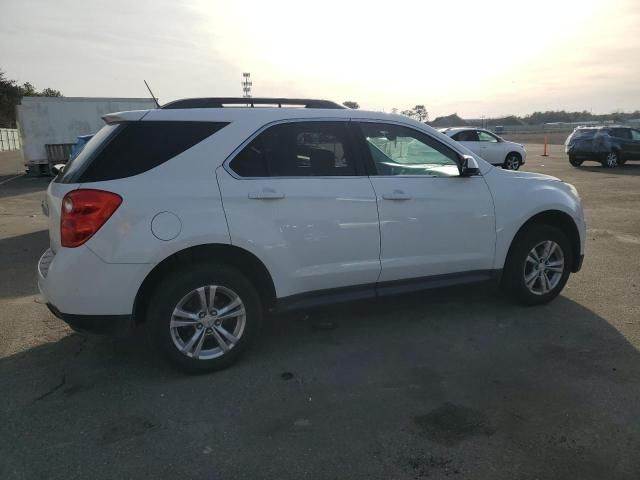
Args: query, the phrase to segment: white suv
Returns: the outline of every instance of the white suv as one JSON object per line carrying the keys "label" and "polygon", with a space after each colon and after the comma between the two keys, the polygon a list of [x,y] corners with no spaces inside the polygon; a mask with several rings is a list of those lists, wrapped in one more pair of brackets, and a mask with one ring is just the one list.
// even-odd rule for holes
{"label": "white suv", "polygon": [[453,127],[449,128],[439,129],[439,131],[452,138],[491,164],[502,167],[509,170],[518,170],[526,161],[526,151],[523,145],[505,140],[491,132],[483,129],[466,127]]}
{"label": "white suv", "polygon": [[572,272],[577,272],[582,265],[585,231],[581,201],[574,187],[546,175],[498,170],[430,127],[402,116],[346,109],[327,101],[272,99],[193,99],[174,102],[156,110],[116,113],[105,116],[106,125],[49,185],[45,206],[50,216],[50,246],[38,263],[39,286],[52,312],[78,330],[127,331],[145,323],[162,349],[185,369],[208,370],[229,366],[256,337],[264,311],[275,311],[497,278],[515,299],[526,304],[540,304],[557,297]]}

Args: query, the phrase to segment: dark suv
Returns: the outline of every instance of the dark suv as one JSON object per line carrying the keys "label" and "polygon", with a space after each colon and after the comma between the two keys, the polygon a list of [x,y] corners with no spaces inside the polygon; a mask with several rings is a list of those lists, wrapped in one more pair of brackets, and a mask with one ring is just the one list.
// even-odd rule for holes
{"label": "dark suv", "polygon": [[565,142],[565,151],[568,155],[571,165],[578,167],[585,161],[595,161],[601,163],[603,167],[614,168],[623,164],[628,160],[640,160],[640,130],[619,126],[608,126],[604,127],[579,127],[575,129]]}

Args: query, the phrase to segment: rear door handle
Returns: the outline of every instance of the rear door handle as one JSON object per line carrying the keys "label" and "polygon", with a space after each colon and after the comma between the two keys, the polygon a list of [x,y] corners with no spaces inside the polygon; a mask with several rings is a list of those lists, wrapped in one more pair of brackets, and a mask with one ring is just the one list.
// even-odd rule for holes
{"label": "rear door handle", "polygon": [[280,199],[285,198],[285,194],[271,189],[265,189],[260,192],[253,192],[248,194],[248,199],[260,199],[269,200]]}
{"label": "rear door handle", "polygon": [[387,194],[383,194],[383,199],[388,200],[408,200],[412,198],[411,195],[404,192],[403,191],[395,190],[394,192]]}

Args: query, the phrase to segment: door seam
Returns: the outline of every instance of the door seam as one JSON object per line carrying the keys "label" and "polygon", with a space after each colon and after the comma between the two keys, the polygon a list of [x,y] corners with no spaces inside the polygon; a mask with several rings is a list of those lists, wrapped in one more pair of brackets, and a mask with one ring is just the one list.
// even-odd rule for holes
{"label": "door seam", "polygon": [[377,285],[379,282],[381,277],[382,271],[382,238],[381,221],[379,203],[379,199],[376,191],[370,176],[367,176],[372,188],[374,195],[376,203],[376,207],[378,218],[379,240],[379,255],[378,253],[379,261],[379,272],[375,283],[377,289]]}

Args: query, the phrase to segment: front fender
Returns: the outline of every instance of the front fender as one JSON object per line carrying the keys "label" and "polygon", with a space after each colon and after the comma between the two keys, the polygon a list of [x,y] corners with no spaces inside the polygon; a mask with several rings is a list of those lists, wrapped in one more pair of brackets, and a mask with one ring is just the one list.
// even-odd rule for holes
{"label": "front fender", "polygon": [[552,177],[524,172],[511,172],[497,169],[492,171],[485,177],[494,198],[496,225],[496,252],[494,262],[494,269],[503,269],[509,249],[516,235],[520,229],[528,220],[541,213],[550,211],[561,212],[569,216],[573,221],[578,231],[580,239],[580,254],[584,254],[584,246],[586,229],[581,201],[574,191],[572,187]]}

